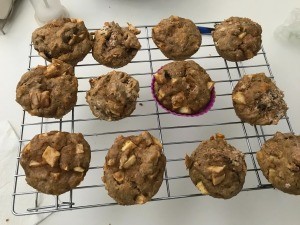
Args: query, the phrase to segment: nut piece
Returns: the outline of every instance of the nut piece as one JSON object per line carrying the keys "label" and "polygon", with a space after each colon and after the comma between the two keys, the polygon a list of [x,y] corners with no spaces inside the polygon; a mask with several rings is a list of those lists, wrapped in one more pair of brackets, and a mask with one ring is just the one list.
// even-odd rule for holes
{"label": "nut piece", "polygon": [[136,161],[136,156],[135,155],[131,155],[128,160],[124,163],[123,168],[127,169],[133,165],[134,165],[134,164]]}
{"label": "nut piece", "polygon": [[41,165],[42,164],[34,160],[31,160],[29,164],[30,167],[36,167]]}
{"label": "nut piece", "polygon": [[159,100],[163,99],[165,97],[165,93],[161,90],[158,91],[158,96],[157,96]]}
{"label": "nut piece", "polygon": [[142,137],[145,141],[147,146],[151,145],[153,142],[151,134],[148,132],[144,131],[144,133],[143,131],[141,135]]}
{"label": "nut piece", "polygon": [[110,166],[114,165],[116,160],[114,159],[109,159],[107,163],[108,166]]}
{"label": "nut piece", "polygon": [[188,107],[181,107],[179,110],[180,113],[185,114],[191,114],[191,109]]}
{"label": "nut piece", "polygon": [[113,174],[114,179],[119,183],[122,183],[124,179],[124,175],[125,177],[124,172],[120,171],[116,172]]}
{"label": "nut piece", "polygon": [[224,174],[220,176],[214,173],[212,175],[212,182],[214,186],[215,184],[215,186],[219,184],[224,180],[226,175]]}
{"label": "nut piece", "polygon": [[158,84],[162,84],[166,82],[166,79],[164,75],[162,74],[157,73],[157,74],[154,75],[155,79],[155,80]]}
{"label": "nut piece", "polygon": [[238,35],[239,40],[240,39],[243,39],[246,35],[248,33],[244,32]]}
{"label": "nut piece", "polygon": [[208,81],[207,86],[210,91],[212,90],[214,86],[214,82],[209,82]]}
{"label": "nut piece", "polygon": [[123,152],[127,150],[129,150],[129,151],[137,147],[131,140],[127,140],[123,145],[121,149],[122,152],[123,150]]}
{"label": "nut piece", "polygon": [[44,74],[47,78],[52,78],[58,76],[59,76],[59,69],[58,71],[60,64],[58,63],[53,63],[49,65],[46,70]]}
{"label": "nut piece", "polygon": [[[269,169],[269,178],[272,182],[273,178],[275,178],[276,177],[276,171],[274,169]],[[272,179],[272,180],[271,179]]]}
{"label": "nut piece", "polygon": [[143,195],[139,195],[138,197],[137,195],[136,202],[138,204],[143,204],[147,202],[147,200],[145,196]]}
{"label": "nut piece", "polygon": [[216,139],[224,139],[225,137],[223,134],[219,133],[216,134]]}
{"label": "nut piece", "polygon": [[30,95],[31,103],[31,108],[33,109],[37,109],[39,108],[40,100],[41,97],[39,93],[37,92],[30,92],[29,97]]}
{"label": "nut piece", "polygon": [[199,182],[198,182],[196,186],[200,192],[204,195],[208,195],[209,193],[201,181]]}
{"label": "nut piece", "polygon": [[77,144],[76,147],[76,154],[80,154],[84,153],[83,146],[82,144]]}
{"label": "nut piece", "polygon": [[82,167],[78,166],[79,167],[74,167],[73,170],[77,172],[84,172],[84,169]]}
{"label": "nut piece", "polygon": [[50,104],[50,93],[49,91],[45,91],[41,93],[41,98],[40,96],[41,100],[41,106],[44,107],[48,107]]}
{"label": "nut piece", "polygon": [[232,98],[235,103],[242,104],[246,104],[245,97],[241,92],[236,92],[232,97]]}
{"label": "nut piece", "polygon": [[55,164],[58,160],[60,156],[60,152],[53,148],[49,146],[45,149],[45,150],[42,155],[42,157],[47,163],[48,164],[52,167],[54,167]]}
{"label": "nut piece", "polygon": [[212,172],[213,173],[218,174],[222,172],[226,166],[226,165],[222,166],[212,166],[208,167],[208,170]]}

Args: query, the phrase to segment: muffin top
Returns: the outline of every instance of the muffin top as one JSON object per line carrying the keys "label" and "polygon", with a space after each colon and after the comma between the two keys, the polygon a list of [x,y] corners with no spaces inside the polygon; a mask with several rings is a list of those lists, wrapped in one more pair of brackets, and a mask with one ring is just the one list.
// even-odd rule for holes
{"label": "muffin top", "polygon": [[106,22],[103,28],[95,32],[94,42],[92,52],[92,54],[96,61],[106,66],[113,68],[117,68],[122,67],[126,65],[134,58],[141,46],[136,35],[140,33],[140,31],[130,24],[128,24],[128,27],[121,28],[118,23],[112,22]]}
{"label": "muffin top", "polygon": [[295,135],[290,133],[285,134],[278,132],[273,137],[265,142],[260,151],[257,152],[257,160],[259,164],[264,175],[271,184],[276,188],[286,193],[297,195],[300,195],[300,136]]}
{"label": "muffin top", "polygon": [[158,192],[163,180],[163,175],[166,164],[166,158],[162,151],[162,146],[160,142],[148,132],[144,131],[140,135],[127,137],[119,136],[109,150],[105,158],[104,175],[102,178],[109,195],[116,200],[118,204],[124,205],[143,204],[150,200]]}
{"label": "muffin top", "polygon": [[260,25],[247,18],[235,17],[231,17],[218,24],[215,27],[215,31],[212,32],[212,36],[215,44],[216,49],[220,55],[222,57],[227,60],[236,62],[246,60],[254,57],[258,52],[260,50],[262,41],[261,38],[262,29]]}
{"label": "muffin top", "polygon": [[154,82],[153,84],[154,94],[159,103],[163,106],[168,110],[181,114],[193,114],[197,113],[203,109],[209,102],[211,97],[211,92],[214,86],[214,83],[204,69],[195,62],[191,60],[185,61],[172,62],[165,65],[154,75]]}
{"label": "muffin top", "polygon": [[55,131],[36,135],[24,148],[21,154],[20,163],[25,172],[27,183],[34,188],[43,193],[55,195],[59,195],[77,186],[83,179],[89,167],[91,153],[89,144],[85,140],[81,133],[71,133]]}
{"label": "muffin top", "polygon": [[32,115],[35,116],[51,118],[61,118],[73,108],[77,101],[78,81],[74,74],[72,66],[54,58],[52,64],[45,66],[38,66],[27,72],[23,75],[18,83],[16,90],[16,101],[28,112]]}
{"label": "muffin top", "polygon": [[238,117],[243,121],[248,123],[252,125],[264,125],[277,124],[280,119],[284,116],[288,108],[283,98],[284,96],[283,92],[276,86],[274,82],[263,73],[257,73],[259,74],[246,75],[242,77],[234,88],[232,95],[232,98],[235,111]]}
{"label": "muffin top", "polygon": [[152,37],[154,42],[166,57],[171,59],[178,60],[183,60],[188,58],[198,51],[201,44],[202,38],[200,32],[196,26],[191,20],[183,18],[176,16],[170,16],[169,18],[161,20],[158,25],[154,26],[152,30]]}
{"label": "muffin top", "polygon": [[220,134],[216,134],[215,136],[212,136],[210,140],[203,141],[191,155],[191,156],[186,155],[186,164],[191,179],[198,189],[204,194],[217,198],[221,198],[228,199],[238,194],[241,190],[243,186],[247,169],[244,158],[244,154],[227,143],[224,139],[224,135]]}
{"label": "muffin top", "polygon": [[136,100],[139,94],[139,84],[137,80],[129,76],[127,73],[119,71],[112,71],[105,75],[100,76],[97,78],[90,79],[91,88],[86,94],[86,99],[89,105],[92,112],[97,118],[109,121],[119,120],[130,115],[134,110],[136,106]]}
{"label": "muffin top", "polygon": [[35,50],[46,60],[51,62],[53,58],[61,60],[74,66],[86,56],[92,47],[92,39],[89,33],[82,20],[76,19],[64,18],[54,20],[39,28],[34,31],[32,35],[32,40]]}

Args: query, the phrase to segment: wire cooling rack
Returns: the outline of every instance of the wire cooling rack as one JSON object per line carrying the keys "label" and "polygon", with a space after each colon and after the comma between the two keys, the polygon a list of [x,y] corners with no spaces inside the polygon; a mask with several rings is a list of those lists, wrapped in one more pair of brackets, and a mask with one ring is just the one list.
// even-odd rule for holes
{"label": "wire cooling rack", "polygon": [[[288,117],[283,117],[276,126],[251,126],[240,121],[233,110],[231,95],[233,87],[244,74],[263,72],[269,77],[274,78],[263,47],[255,58],[239,63],[235,63],[224,60],[216,52],[211,35],[203,35],[202,45],[199,51],[191,58],[205,68],[215,82],[216,101],[213,107],[207,114],[194,118],[181,117],[170,114],[161,109],[152,98],[150,87],[152,76],[161,66],[169,62],[156,47],[151,38],[151,26],[139,26],[141,33],[139,37],[142,47],[132,62],[119,70],[126,72],[139,81],[140,85],[140,96],[138,100],[137,107],[133,114],[128,118],[114,122],[100,121],[93,116],[85,100],[85,94],[89,87],[89,79],[111,71],[112,70],[97,63],[89,53],[85,59],[75,67],[75,73],[79,82],[78,103],[71,112],[59,120],[34,117],[23,111],[21,126],[19,153],[34,135],[52,130],[56,130],[83,133],[92,150],[92,157],[90,167],[83,182],[76,188],[71,191],[57,197],[40,193],[26,184],[24,172],[19,163],[20,153],[17,158],[13,196],[13,214],[18,215],[26,215],[116,205],[114,201],[108,196],[101,179],[105,155],[115,139],[119,135],[135,135],[146,129],[160,139],[163,145],[167,161],[163,184],[152,200],[157,201],[202,196],[191,181],[184,164],[184,157],[195,149],[202,140],[206,140],[215,133],[220,132],[226,136],[226,140],[244,153],[248,169],[243,191],[248,191],[272,188],[262,174],[257,163],[255,155],[263,143],[277,131],[286,132],[293,132],[290,122]],[[28,70],[40,64],[47,64],[47,62],[39,56],[30,43],[29,66]],[[196,23],[200,26],[213,27],[217,22]]]}

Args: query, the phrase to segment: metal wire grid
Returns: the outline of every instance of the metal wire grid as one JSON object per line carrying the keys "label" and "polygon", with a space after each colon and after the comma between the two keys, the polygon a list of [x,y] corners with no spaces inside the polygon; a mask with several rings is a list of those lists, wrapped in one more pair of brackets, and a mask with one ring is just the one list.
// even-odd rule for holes
{"label": "metal wire grid", "polygon": [[[280,120],[278,126],[250,126],[240,121],[235,115],[231,101],[231,92],[237,81],[246,73],[265,72],[268,77],[274,78],[263,47],[256,57],[243,63],[233,63],[222,59],[216,52],[210,35],[203,37],[201,49],[191,58],[204,67],[216,83],[216,102],[211,111],[201,117],[189,118],[174,116],[162,110],[152,98],[150,88],[150,83],[152,76],[161,66],[169,61],[161,53],[154,44],[151,37],[151,26],[139,26],[142,32],[139,39],[143,47],[131,63],[120,70],[127,72],[140,81],[140,97],[135,111],[131,117],[118,122],[112,122],[100,121],[92,116],[84,98],[85,93],[88,88],[88,79],[105,73],[110,70],[95,62],[89,53],[85,60],[75,67],[75,73],[79,81],[78,102],[72,111],[62,119],[58,120],[33,117],[24,111],[21,126],[19,151],[14,179],[13,202],[13,214],[18,215],[25,215],[45,213],[78,209],[117,205],[114,201],[109,197],[100,178],[105,155],[115,138],[119,135],[127,135],[136,134],[144,130],[148,130],[160,139],[164,147],[164,152],[167,158],[167,164],[164,176],[164,181],[159,191],[152,201],[156,201],[201,196],[199,192],[192,183],[184,166],[184,157],[186,153],[190,154],[201,141],[207,139],[216,132],[224,132],[227,141],[241,150],[245,153],[248,170],[244,187],[242,191],[247,191],[273,188],[262,175],[255,158],[256,151],[261,147],[263,143],[277,131],[286,132],[293,132],[288,116]],[[21,150],[35,134],[49,131],[56,130],[74,132],[82,132],[92,148],[92,162],[84,181],[76,188],[67,193],[56,197],[40,193],[26,185],[24,172],[20,166],[19,161]],[[30,43],[29,66],[28,70],[42,63],[48,65],[46,61],[39,57]],[[216,22],[196,23],[200,26],[213,27]]]}

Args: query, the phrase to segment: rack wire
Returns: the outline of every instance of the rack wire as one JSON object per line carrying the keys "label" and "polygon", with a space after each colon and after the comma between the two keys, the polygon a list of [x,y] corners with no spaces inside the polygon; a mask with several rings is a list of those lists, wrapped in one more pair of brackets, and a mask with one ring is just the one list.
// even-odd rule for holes
{"label": "rack wire", "polygon": [[[159,191],[151,201],[157,201],[202,196],[192,183],[185,168],[184,161],[185,154],[190,154],[202,140],[206,140],[215,133],[219,132],[224,133],[228,142],[244,152],[248,169],[245,183],[242,191],[248,191],[272,188],[262,174],[257,163],[255,155],[265,141],[277,131],[286,132],[293,132],[289,118],[286,116],[280,120],[277,126],[251,126],[240,121],[233,109],[231,98],[232,89],[241,77],[245,74],[263,72],[269,77],[274,79],[264,48],[254,58],[243,62],[234,63],[222,59],[215,50],[211,35],[203,35],[201,49],[191,58],[205,68],[215,82],[216,101],[212,109],[207,114],[194,118],[181,117],[170,114],[159,107],[152,97],[150,87],[152,76],[161,66],[169,62],[156,47],[151,38],[151,31],[152,26],[137,26],[141,31],[139,37],[142,47],[132,62],[119,70],[126,72],[137,79],[140,84],[140,95],[135,112],[128,118],[115,122],[101,121],[93,117],[85,100],[85,94],[89,87],[88,80],[112,70],[97,63],[89,53],[85,59],[75,67],[75,73],[79,81],[78,102],[72,111],[60,120],[42,118],[30,116],[27,112],[23,111],[20,136],[20,143],[14,179],[13,202],[13,214],[18,215],[26,215],[98,207],[117,205],[108,195],[101,180],[104,158],[110,146],[118,135],[128,135],[137,134],[144,130],[148,130],[161,140],[167,160],[163,183]],[[84,180],[79,186],[67,193],[57,196],[46,195],[38,192],[26,184],[24,172],[19,163],[21,150],[35,134],[56,130],[72,132],[80,132],[84,134],[86,140],[90,143],[92,151],[91,165]],[[28,70],[40,64],[48,65],[45,60],[40,57],[30,43],[29,63]],[[199,26],[213,27],[217,22],[195,23]],[[92,31],[97,29],[88,29]]]}

